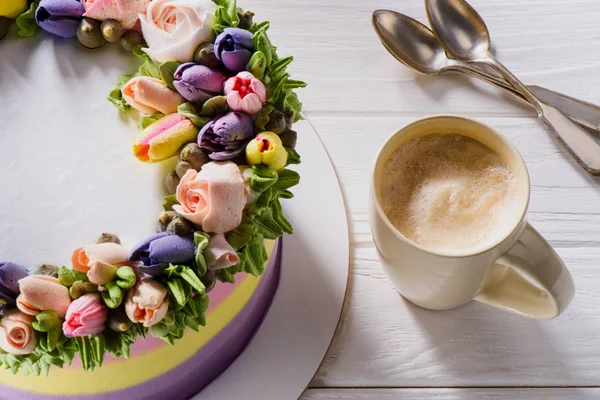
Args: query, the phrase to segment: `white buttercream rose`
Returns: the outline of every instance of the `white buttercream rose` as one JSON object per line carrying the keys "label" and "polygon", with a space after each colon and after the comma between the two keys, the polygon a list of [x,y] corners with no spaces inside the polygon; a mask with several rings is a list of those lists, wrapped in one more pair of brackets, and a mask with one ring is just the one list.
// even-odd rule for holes
{"label": "white buttercream rose", "polygon": [[216,5],[210,0],[152,0],[145,14],[140,14],[140,18],[143,35],[149,47],[143,50],[157,63],[169,61],[187,62],[192,60],[196,49],[201,43],[213,41],[213,28],[215,21],[215,15]]}

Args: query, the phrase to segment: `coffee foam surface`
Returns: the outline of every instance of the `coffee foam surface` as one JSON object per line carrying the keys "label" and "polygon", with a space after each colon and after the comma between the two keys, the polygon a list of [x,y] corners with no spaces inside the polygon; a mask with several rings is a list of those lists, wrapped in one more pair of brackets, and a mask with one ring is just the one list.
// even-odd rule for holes
{"label": "coffee foam surface", "polygon": [[407,141],[393,152],[384,164],[379,195],[384,211],[394,226],[409,239],[428,249],[448,253],[469,253],[484,249],[498,242],[509,233],[519,215],[518,208],[517,182],[509,166],[496,152],[477,140],[458,134],[431,134]]}

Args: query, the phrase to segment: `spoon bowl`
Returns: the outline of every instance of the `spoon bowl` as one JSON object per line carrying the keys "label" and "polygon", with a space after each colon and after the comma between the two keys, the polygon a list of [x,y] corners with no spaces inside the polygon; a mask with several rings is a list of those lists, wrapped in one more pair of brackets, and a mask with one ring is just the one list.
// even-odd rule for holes
{"label": "spoon bowl", "polygon": [[483,20],[479,15],[467,2],[461,1],[435,0],[426,0],[428,18],[433,27],[442,26],[445,28],[440,30],[435,30],[435,33],[447,51],[456,57],[464,60],[481,58],[486,56],[490,48],[491,42],[488,29]]}
{"label": "spoon bowl", "polygon": [[373,27],[386,49],[401,62],[411,68],[423,74],[438,74],[445,68],[449,66],[450,61],[447,56],[444,49],[432,31],[424,25],[410,17],[390,10],[377,10],[373,12],[372,21]]}

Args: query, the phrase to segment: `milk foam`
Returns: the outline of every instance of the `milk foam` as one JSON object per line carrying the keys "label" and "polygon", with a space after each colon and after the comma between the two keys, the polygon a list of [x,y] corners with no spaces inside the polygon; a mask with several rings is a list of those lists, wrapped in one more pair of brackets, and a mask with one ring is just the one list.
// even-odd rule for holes
{"label": "milk foam", "polygon": [[394,226],[409,239],[431,250],[455,253],[474,252],[495,244],[510,232],[519,216],[518,209],[517,181],[507,163],[493,150],[476,140],[457,134],[431,134],[408,141],[396,149],[385,163],[380,188],[380,201],[386,214]]}

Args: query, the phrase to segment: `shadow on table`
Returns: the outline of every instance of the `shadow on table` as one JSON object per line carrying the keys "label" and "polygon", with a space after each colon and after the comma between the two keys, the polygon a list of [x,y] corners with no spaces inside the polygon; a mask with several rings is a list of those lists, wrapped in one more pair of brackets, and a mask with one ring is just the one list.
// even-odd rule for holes
{"label": "shadow on table", "polygon": [[540,321],[518,316],[475,302],[453,310],[445,311],[433,311],[420,308],[407,302],[407,309],[422,328],[424,338],[435,353],[435,358],[445,367],[442,378],[452,386],[495,386],[570,386],[573,377],[560,352],[560,343],[556,343],[547,334],[543,326],[549,321]]}

